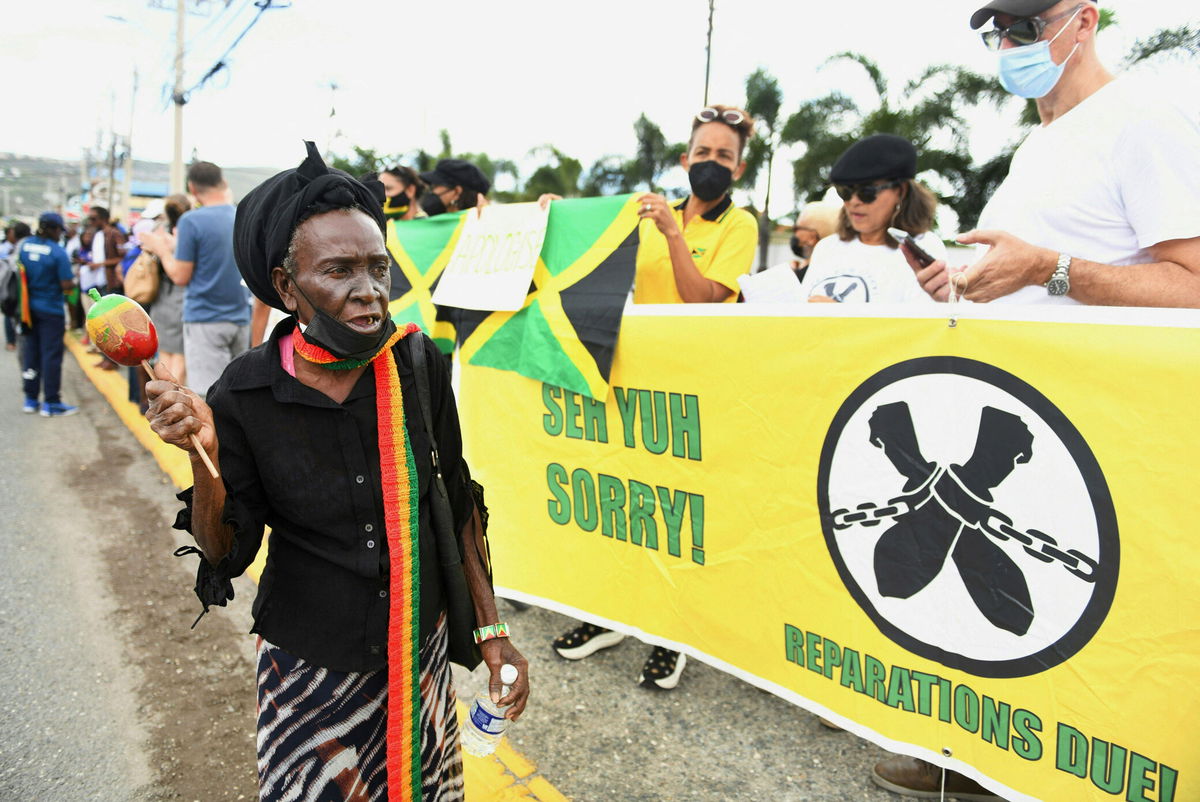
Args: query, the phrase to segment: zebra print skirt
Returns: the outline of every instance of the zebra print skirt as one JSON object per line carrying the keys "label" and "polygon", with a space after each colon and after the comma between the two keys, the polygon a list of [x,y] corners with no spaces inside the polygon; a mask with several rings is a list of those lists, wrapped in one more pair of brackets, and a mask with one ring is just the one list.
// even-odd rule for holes
{"label": "zebra print skirt", "polygon": [[[288,654],[259,637],[258,642],[258,709],[257,736],[259,791],[261,802],[387,802],[386,751],[387,669],[362,673],[329,671]],[[456,802],[464,799],[463,770],[447,646],[447,633],[444,612],[433,635],[421,649],[419,657],[421,705],[422,795],[424,802]]]}

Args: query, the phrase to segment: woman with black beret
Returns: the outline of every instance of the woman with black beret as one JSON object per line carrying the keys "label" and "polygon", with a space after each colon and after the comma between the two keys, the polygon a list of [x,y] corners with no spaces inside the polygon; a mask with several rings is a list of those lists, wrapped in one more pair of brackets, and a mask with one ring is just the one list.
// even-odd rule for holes
{"label": "woman with black beret", "polygon": [[915,180],[918,151],[907,139],[889,134],[875,134],[856,142],[841,155],[831,170],[831,182],[844,203],[838,219],[837,236],[824,239],[814,247],[802,290],[812,301],[909,303],[930,303],[930,298],[921,288],[889,228],[898,228],[912,235],[922,248],[938,259],[945,256],[945,247],[931,232],[937,200],[925,186]]}
{"label": "woman with black beret", "polygon": [[[439,573],[435,523],[452,517],[478,629],[474,634],[492,674],[490,691],[515,720],[529,696],[526,661],[510,643],[498,619],[487,572],[480,510],[470,489],[449,375],[436,346],[413,326],[400,331],[386,312],[390,281],[382,190],[327,167],[311,142],[301,167],[278,174],[248,194],[237,209],[233,244],[239,270],[256,298],[291,315],[277,325],[267,342],[233,359],[204,400],[176,382],[162,366],[146,390],[151,401],[147,416],[160,439],[190,451],[195,485],[180,496],[188,505],[177,525],[192,532],[202,554],[196,589],[206,609],[232,598],[232,581],[251,564],[270,525],[270,546],[253,609],[258,658],[258,768],[261,800],[462,800],[462,765],[448,659],[447,598],[451,592]],[[192,445],[192,434],[220,469],[221,479],[212,479]],[[507,663],[518,668],[518,679],[501,699],[500,668]],[[417,386],[427,380],[431,422],[427,426]],[[435,470],[444,477],[448,505],[431,491]]]}

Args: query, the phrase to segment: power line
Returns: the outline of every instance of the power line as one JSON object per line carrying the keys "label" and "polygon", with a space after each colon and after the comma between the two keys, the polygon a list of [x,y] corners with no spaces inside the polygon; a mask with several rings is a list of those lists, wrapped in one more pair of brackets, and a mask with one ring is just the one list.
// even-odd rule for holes
{"label": "power line", "polygon": [[[233,6],[232,2],[224,6],[213,19],[192,37],[187,42],[184,49],[185,55],[190,55],[201,47],[201,42],[211,30],[213,34],[208,37],[210,44],[220,40],[231,25],[242,13],[252,7],[253,0],[245,0],[232,14],[230,10]],[[223,22],[219,29],[213,30],[217,22]]]}
{"label": "power line", "polygon": [[227,60],[230,55],[243,39],[262,17],[267,10],[280,9],[290,7],[290,0],[255,0],[254,5],[257,9],[257,13],[198,82],[185,92],[181,93],[182,97],[177,102],[186,103],[190,94],[202,88],[206,83],[223,70],[228,68]]}

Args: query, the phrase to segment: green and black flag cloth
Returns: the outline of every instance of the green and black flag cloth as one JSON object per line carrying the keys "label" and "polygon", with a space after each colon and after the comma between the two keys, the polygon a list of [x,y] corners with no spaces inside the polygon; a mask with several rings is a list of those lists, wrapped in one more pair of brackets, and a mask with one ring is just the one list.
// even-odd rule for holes
{"label": "green and black flag cloth", "polygon": [[429,335],[446,355],[452,354],[455,344],[453,314],[458,310],[438,309],[432,302],[431,297],[456,245],[465,220],[464,212],[406,221],[390,220],[387,229],[387,247],[395,263],[392,273],[392,285],[389,309],[398,327],[413,322]]}
{"label": "green and black flag cloth", "polygon": [[[446,343],[458,338],[461,359],[467,364],[504,369],[598,399],[605,398],[623,310],[634,278],[638,240],[638,204],[632,195],[552,202],[546,235],[529,293],[521,310],[513,312],[441,311],[442,319],[431,300],[432,292],[453,251],[462,227],[463,213],[410,221],[396,221],[389,225],[388,246],[406,280],[390,306],[398,324],[416,322],[446,350]],[[457,328],[455,333],[448,319],[453,318]]]}

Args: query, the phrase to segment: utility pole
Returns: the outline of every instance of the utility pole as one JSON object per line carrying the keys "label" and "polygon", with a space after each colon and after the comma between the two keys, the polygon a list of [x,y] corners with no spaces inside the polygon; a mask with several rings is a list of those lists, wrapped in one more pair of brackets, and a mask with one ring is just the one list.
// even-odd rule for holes
{"label": "utility pole", "polygon": [[[771,221],[769,212],[771,197],[771,190],[774,152],[774,146],[768,153],[767,170],[767,185],[765,199],[760,221],[760,247],[759,270],[765,270],[768,266],[769,243],[771,230]],[[770,131],[770,136],[774,137],[774,132]]]}
{"label": "utility pole", "polygon": [[133,161],[132,150],[132,138],[134,125],[136,98],[139,81],[139,75],[136,65],[133,71],[133,84],[130,99],[130,120],[128,132],[125,142],[125,147],[123,177],[123,193],[124,215],[126,218],[131,210]]}
{"label": "utility pole", "polygon": [[89,149],[85,147],[82,151],[82,157],[80,163],[80,190],[90,192],[90,180],[89,169],[90,153]]}
{"label": "utility pole", "polygon": [[118,219],[118,211],[116,207],[116,184],[115,180],[116,158],[116,144],[117,136],[115,128],[115,88],[110,94],[109,148],[108,181],[106,205],[114,219]]}
{"label": "utility pole", "polygon": [[715,0],[709,0],[709,5],[708,28],[706,50],[706,65],[704,91],[704,107],[708,106],[711,60],[711,54],[714,12]]}
{"label": "utility pole", "polygon": [[174,145],[170,176],[169,188],[172,195],[184,192],[183,145],[182,133],[184,96],[184,63],[186,0],[176,0],[176,32],[175,79],[173,95],[174,113]]}

